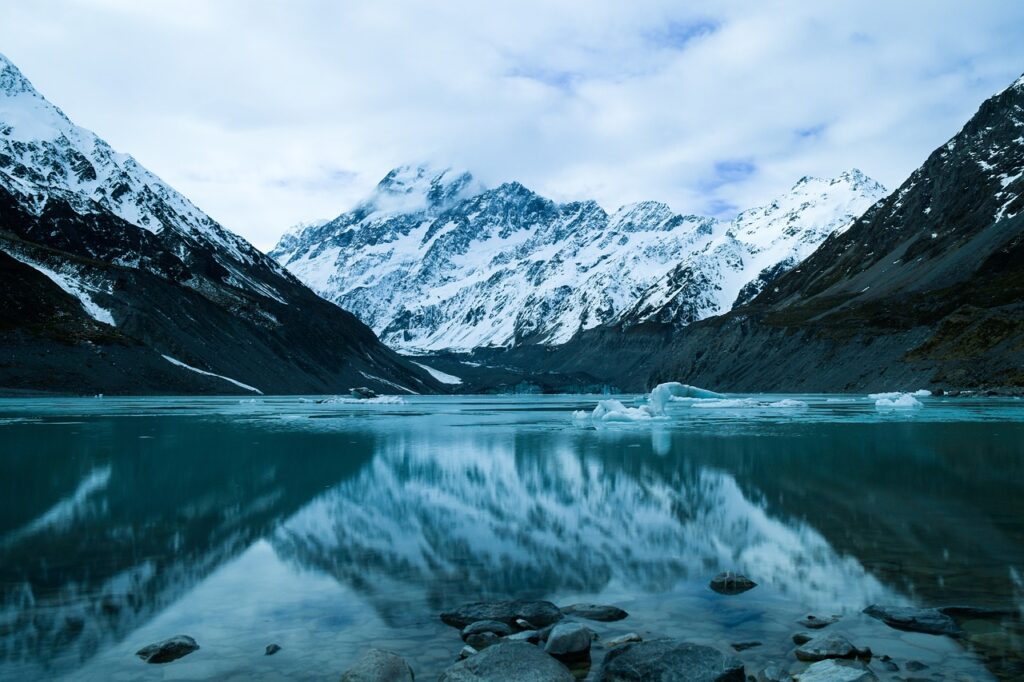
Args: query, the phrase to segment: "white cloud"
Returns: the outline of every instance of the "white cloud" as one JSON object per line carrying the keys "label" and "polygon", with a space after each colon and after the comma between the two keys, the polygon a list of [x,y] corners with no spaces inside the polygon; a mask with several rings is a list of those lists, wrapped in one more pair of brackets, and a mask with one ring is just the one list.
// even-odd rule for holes
{"label": "white cloud", "polygon": [[804,174],[830,175],[855,166],[893,187],[968,119],[981,101],[1024,71],[1023,4],[1010,2],[792,3],[562,2],[343,3],[321,2],[42,0],[0,6],[0,48],[66,113],[144,163],[226,225],[267,249],[290,223],[335,215],[349,207],[394,165],[426,159],[468,167],[490,185],[514,178],[554,199],[596,198],[608,208],[639,199],[663,199],[677,210],[700,213],[752,205],[786,189]]}

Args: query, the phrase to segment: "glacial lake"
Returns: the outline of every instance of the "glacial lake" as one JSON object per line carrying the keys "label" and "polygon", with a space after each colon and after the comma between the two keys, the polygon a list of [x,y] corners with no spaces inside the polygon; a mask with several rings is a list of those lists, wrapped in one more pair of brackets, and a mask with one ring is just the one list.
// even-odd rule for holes
{"label": "glacial lake", "polygon": [[[601,396],[411,397],[400,404],[321,402],[299,397],[0,399],[0,677],[2,680],[334,680],[370,646],[391,649],[407,659],[419,680],[432,680],[456,659],[460,634],[437,614],[464,601],[505,598],[612,603],[631,613],[620,623],[588,623],[599,634],[588,679],[594,679],[604,651],[601,640],[634,630],[646,638],[666,635],[731,651],[730,644],[760,642],[736,655],[756,674],[766,663],[794,664],[792,637],[807,614],[842,616],[830,629],[875,652],[871,665],[882,680],[903,674],[911,659],[929,666],[915,676],[946,680],[1024,679],[1024,401],[1009,398],[922,398],[923,408],[880,410],[865,396],[788,396],[806,407],[767,407],[784,396],[753,396],[758,405],[702,410],[689,403],[672,403],[667,419],[610,425],[572,417],[576,409],[590,412]],[[991,607],[1007,613],[962,621],[963,639],[897,631],[861,613],[868,604]],[[195,637],[202,649],[168,665],[145,665],[134,654],[140,647],[181,633]],[[715,594],[707,581],[723,569],[743,572],[760,585],[734,597]],[[887,654],[903,671],[895,674],[880,666]],[[282,649],[273,656],[263,655],[268,643]]]}

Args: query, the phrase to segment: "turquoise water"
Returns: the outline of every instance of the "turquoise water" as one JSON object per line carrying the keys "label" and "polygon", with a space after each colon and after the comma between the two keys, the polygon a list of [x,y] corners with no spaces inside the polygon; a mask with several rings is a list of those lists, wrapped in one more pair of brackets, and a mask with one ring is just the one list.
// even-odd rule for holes
{"label": "turquoise water", "polygon": [[[970,604],[1018,611],[1024,608],[1024,401],[992,398],[924,399],[920,409],[880,410],[865,397],[797,396],[807,407],[767,408],[782,396],[756,396],[759,405],[712,409],[674,402],[666,419],[612,425],[572,417],[575,410],[591,411],[600,398],[587,396],[413,397],[400,404],[316,403],[314,398],[164,398],[0,400],[0,678],[13,680],[334,679],[368,646],[388,647],[409,659],[419,679],[435,679],[462,647],[457,633],[436,618],[441,609],[472,599],[515,597],[616,603],[632,614],[625,622],[593,625],[604,638],[627,632],[678,637],[727,649],[732,642],[763,642],[739,654],[752,674],[769,661],[791,665],[796,619],[808,613],[844,616],[832,629],[899,661],[917,659],[955,679],[1024,679],[1021,629],[1017,617],[970,621],[966,640],[897,632],[859,613],[869,603],[926,605]],[[178,633],[194,636],[202,649],[166,666],[148,666],[133,656],[137,648]],[[707,590],[708,578],[724,569],[740,570],[760,584],[744,595],[724,597]],[[274,657],[262,655],[270,642],[283,647]]]}

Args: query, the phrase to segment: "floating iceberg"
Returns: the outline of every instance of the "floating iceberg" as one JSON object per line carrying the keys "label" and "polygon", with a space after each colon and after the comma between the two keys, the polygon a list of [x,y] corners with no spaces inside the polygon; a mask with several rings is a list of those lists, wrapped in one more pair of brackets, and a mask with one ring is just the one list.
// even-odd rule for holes
{"label": "floating iceberg", "polygon": [[726,399],[707,399],[697,400],[692,403],[692,408],[711,409],[725,409],[748,408],[755,408],[761,405],[758,401],[749,398],[739,399]]}
{"label": "floating iceberg", "polygon": [[316,404],[359,404],[363,405],[370,404],[406,404],[406,400],[399,396],[380,396],[364,399],[349,397],[336,396],[331,398],[317,400]]}
{"label": "floating iceberg", "polygon": [[907,395],[915,397],[929,397],[932,395],[931,391],[924,389],[920,389],[911,393],[901,391],[877,393],[869,394],[868,397],[877,401],[882,399],[891,400],[895,400]]}
{"label": "floating iceberg", "polygon": [[869,397],[876,397],[875,404],[876,408],[881,409],[910,409],[923,407],[923,404],[911,394],[907,393],[892,393],[888,394],[876,394]]}
{"label": "floating iceberg", "polygon": [[688,399],[723,399],[727,396],[708,390],[675,382],[668,382],[657,385],[651,392],[649,400],[649,406],[653,414],[661,415],[665,413],[666,406],[671,400]]}
{"label": "floating iceberg", "polygon": [[634,422],[665,418],[668,403],[673,400],[718,401],[726,396],[711,391],[675,382],[668,382],[657,385],[651,392],[647,404],[636,407],[630,407],[615,399],[604,400],[599,402],[591,413],[581,410],[572,413],[575,420],[589,419],[596,422]]}
{"label": "floating iceberg", "polygon": [[803,401],[792,399],[785,399],[768,404],[768,407],[775,408],[787,408],[796,409],[807,408],[808,404]]}

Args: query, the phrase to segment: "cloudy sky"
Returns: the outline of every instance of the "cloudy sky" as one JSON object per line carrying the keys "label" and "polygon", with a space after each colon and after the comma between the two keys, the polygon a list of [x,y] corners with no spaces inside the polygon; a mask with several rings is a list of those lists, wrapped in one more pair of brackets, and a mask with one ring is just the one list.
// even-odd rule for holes
{"label": "cloudy sky", "polygon": [[645,1],[385,2],[209,0],[36,0],[0,3],[0,48],[43,93],[77,122],[134,156],[231,229],[266,249],[294,222],[336,216],[357,201],[393,166],[424,161],[467,168],[490,186],[513,178],[555,199],[595,198],[607,208],[642,199],[659,199],[681,212],[725,215],[771,199],[804,175],[833,175],[853,166],[894,188],[937,146],[954,134],[984,99],[1024,72],[1024,1],[960,2],[713,2]]}

